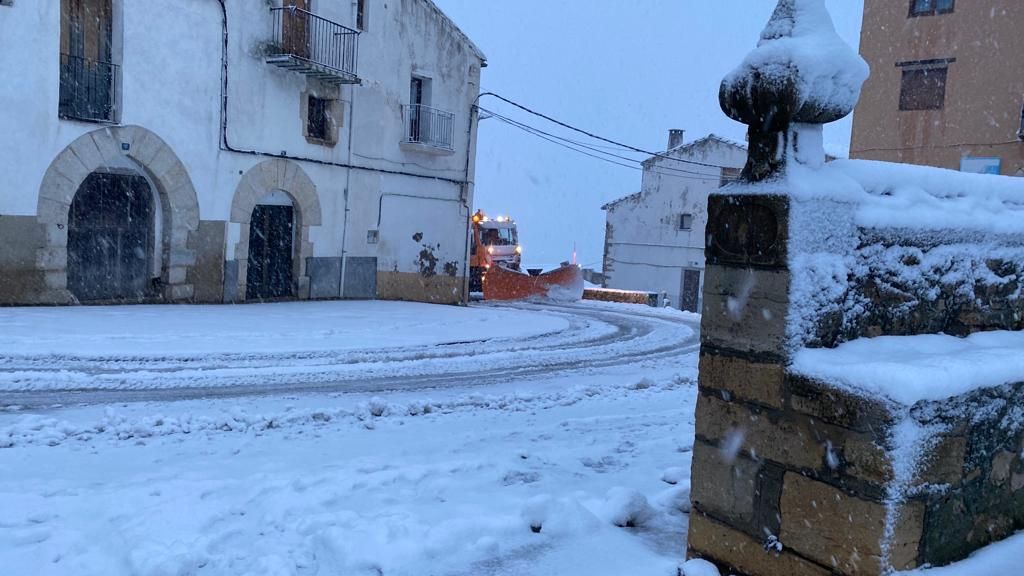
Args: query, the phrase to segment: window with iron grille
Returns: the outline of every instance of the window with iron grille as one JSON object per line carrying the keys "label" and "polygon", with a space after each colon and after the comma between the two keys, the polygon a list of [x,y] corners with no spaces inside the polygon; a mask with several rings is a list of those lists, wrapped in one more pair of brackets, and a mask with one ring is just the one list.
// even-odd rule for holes
{"label": "window with iron grille", "polygon": [[938,110],[944,108],[947,76],[948,67],[944,66],[939,67],[926,67],[903,70],[899,105],[899,109],[904,111],[921,110]]}
{"label": "window with iron grille", "polygon": [[693,219],[693,214],[680,214],[678,224],[678,229],[681,230],[687,231],[692,229]]}
{"label": "window with iron grille", "polygon": [[307,136],[310,138],[323,141],[328,141],[332,140],[332,124],[330,110],[332,101],[328,99],[324,99],[313,96],[309,96],[308,101]]}
{"label": "window with iron grille", "polygon": [[954,10],[955,0],[911,0],[910,16],[926,16],[931,15],[952,13]]}

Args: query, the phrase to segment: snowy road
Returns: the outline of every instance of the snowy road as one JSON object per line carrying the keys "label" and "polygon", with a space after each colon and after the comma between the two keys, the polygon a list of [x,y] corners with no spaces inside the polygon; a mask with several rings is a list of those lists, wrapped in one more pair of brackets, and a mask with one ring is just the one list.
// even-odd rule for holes
{"label": "snowy road", "polygon": [[[246,333],[247,314],[291,316],[289,307],[239,307],[213,310],[235,319],[206,319],[210,332],[194,331],[201,343],[171,338],[196,319],[166,322],[175,329],[151,330],[114,317],[91,330],[104,315],[196,313],[195,309],[0,310],[0,372],[0,519],[0,564],[5,574],[43,576],[317,576],[342,573],[359,576],[468,575],[523,576],[650,574],[676,576],[685,551],[696,385],[697,318],[668,310],[609,304],[482,306],[469,309],[336,302],[312,307],[329,319],[305,328],[317,335],[306,352]],[[269,340],[288,333],[285,322],[269,323]],[[148,341],[135,355],[130,341],[136,334]],[[65,334],[61,315],[76,317]],[[344,316],[346,327],[331,329]]]}
{"label": "snowy road", "polygon": [[0,356],[0,408],[16,406],[35,409],[53,406],[143,401],[162,401],[281,394],[347,392],[385,392],[405,390],[457,388],[564,375],[575,372],[591,373],[606,368],[633,364],[640,360],[669,360],[692,354],[699,347],[696,319],[643,307],[605,306],[590,304],[516,304],[480,307],[488,310],[519,311],[561,320],[560,328],[528,336],[477,337],[467,341],[453,340],[452,335],[435,343],[409,346],[302,351],[232,351],[203,354],[117,354],[21,353]]}

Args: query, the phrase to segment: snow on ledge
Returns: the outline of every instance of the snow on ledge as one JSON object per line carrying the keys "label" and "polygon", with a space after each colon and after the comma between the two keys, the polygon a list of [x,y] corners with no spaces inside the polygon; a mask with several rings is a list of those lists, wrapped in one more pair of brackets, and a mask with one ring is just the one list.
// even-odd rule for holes
{"label": "snow on ledge", "polygon": [[912,405],[919,401],[937,401],[962,395],[974,390],[1024,381],[1024,332],[997,331],[977,333],[965,338],[942,335],[886,336],[853,340],[833,349],[817,348],[803,348],[795,354],[791,367],[794,373],[824,381],[862,395],[881,396],[904,405]]}
{"label": "snow on ledge", "polygon": [[964,173],[948,169],[866,160],[836,160],[816,169],[793,162],[789,163],[783,176],[776,180],[753,184],[741,183],[721,189],[718,194],[775,194],[788,196],[799,203],[826,200],[848,205],[853,212],[855,223],[861,228],[887,228],[923,231],[959,230],[987,234],[1024,235],[1024,178],[1007,176]]}

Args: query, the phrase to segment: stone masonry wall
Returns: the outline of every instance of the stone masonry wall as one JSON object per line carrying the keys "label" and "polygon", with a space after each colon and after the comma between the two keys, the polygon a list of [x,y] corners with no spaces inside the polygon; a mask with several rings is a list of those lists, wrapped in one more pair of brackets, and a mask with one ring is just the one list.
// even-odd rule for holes
{"label": "stone masonry wall", "polygon": [[[711,214],[692,483],[693,510],[689,529],[689,556],[710,559],[727,573],[749,576],[877,575],[927,564],[940,565],[965,557],[969,552],[1024,527],[1024,409],[1024,385],[1008,386],[941,403],[924,403],[911,407],[852,395],[827,384],[793,374],[787,368],[789,345],[785,328],[790,307],[791,272],[788,267],[790,200],[784,196],[747,196],[737,194],[713,196],[708,206]],[[896,429],[908,416],[931,433],[929,444],[922,446],[924,467],[912,478],[900,478],[896,471],[901,456],[894,445]],[[900,331],[881,320],[891,303],[885,296],[866,306],[858,324],[823,321],[818,324],[845,338]],[[965,316],[964,307],[948,315],[949,307],[909,309],[914,334]],[[987,301],[1017,304],[1006,285]],[[977,326],[1012,327],[1011,314]],[[865,294],[872,279],[851,289]]]}

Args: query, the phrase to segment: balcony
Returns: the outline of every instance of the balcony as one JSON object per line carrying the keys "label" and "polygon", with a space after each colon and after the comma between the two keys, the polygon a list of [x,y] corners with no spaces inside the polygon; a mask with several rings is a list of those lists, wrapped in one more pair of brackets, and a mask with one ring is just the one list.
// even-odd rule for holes
{"label": "balcony", "polygon": [[273,41],[266,62],[282,68],[300,73],[335,85],[360,83],[357,73],[358,32],[294,6],[270,8],[273,19]]}
{"label": "balcony", "polygon": [[97,61],[61,53],[60,69],[59,117],[94,122],[116,122],[116,89],[119,70],[118,66],[108,62]]}
{"label": "balcony", "polygon": [[402,143],[404,148],[424,152],[442,154],[449,154],[454,152],[454,113],[440,110],[423,105],[404,105],[405,137]]}

